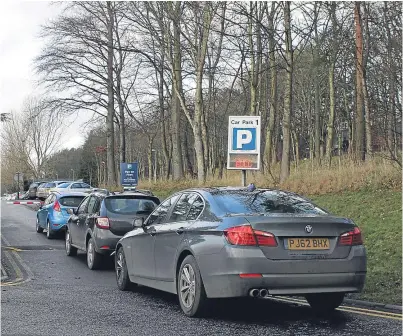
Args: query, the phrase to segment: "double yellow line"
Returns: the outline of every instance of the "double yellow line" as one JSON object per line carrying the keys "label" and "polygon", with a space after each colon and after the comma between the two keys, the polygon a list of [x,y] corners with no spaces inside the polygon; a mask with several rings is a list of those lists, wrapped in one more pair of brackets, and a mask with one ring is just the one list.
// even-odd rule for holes
{"label": "double yellow line", "polygon": [[[383,311],[356,307],[342,305],[336,310],[352,313],[364,315],[373,317],[377,317],[390,319],[402,321],[402,314]],[[304,300],[295,298],[278,296],[280,297],[271,297],[271,299],[289,303],[295,303],[300,305],[309,306],[309,304]]]}

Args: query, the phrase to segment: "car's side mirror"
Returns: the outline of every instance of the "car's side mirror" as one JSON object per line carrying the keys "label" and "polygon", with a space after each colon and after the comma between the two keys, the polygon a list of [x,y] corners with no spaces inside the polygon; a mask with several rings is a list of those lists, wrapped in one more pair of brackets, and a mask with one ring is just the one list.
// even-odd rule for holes
{"label": "car's side mirror", "polygon": [[71,215],[74,215],[75,214],[74,209],[69,208],[68,210],[67,208],[67,213]]}
{"label": "car's side mirror", "polygon": [[135,219],[134,219],[133,223],[133,227],[136,228],[143,227],[144,223],[144,219],[142,218],[137,218]]}

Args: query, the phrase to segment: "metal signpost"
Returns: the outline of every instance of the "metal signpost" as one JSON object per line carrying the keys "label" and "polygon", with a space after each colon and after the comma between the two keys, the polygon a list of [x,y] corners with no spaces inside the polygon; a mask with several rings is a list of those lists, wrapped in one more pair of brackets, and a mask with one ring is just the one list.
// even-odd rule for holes
{"label": "metal signpost", "polygon": [[136,162],[132,163],[120,163],[120,182],[123,187],[133,187],[138,185],[138,164],[139,163]]}
{"label": "metal signpost", "polygon": [[14,176],[14,181],[18,182],[17,183],[17,199],[19,199],[20,187],[20,180],[23,181],[23,173],[19,172],[16,172]]}
{"label": "metal signpost", "polygon": [[260,150],[261,128],[261,116],[229,116],[228,139],[228,148],[227,169],[238,170],[242,170],[242,186],[246,186],[246,170],[260,170]]}

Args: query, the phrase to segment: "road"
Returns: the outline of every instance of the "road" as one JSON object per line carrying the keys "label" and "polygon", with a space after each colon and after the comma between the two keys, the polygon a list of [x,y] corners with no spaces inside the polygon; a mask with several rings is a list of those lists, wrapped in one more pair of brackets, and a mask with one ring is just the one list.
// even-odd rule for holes
{"label": "road", "polygon": [[11,278],[3,282],[1,294],[1,332],[2,336],[67,335],[162,335],[229,335],[317,335],[336,336],[381,335],[390,336],[402,334],[401,317],[391,314],[385,315],[381,312],[344,308],[327,317],[316,316],[309,307],[302,304],[285,301],[261,300],[250,303],[233,302],[217,303],[213,308],[212,317],[197,319],[185,317],[180,310],[175,296],[143,287],[134,292],[121,292],[116,287],[114,269],[109,265],[98,271],[90,271],[86,266],[84,253],[74,257],[65,256],[63,238],[48,240],[44,234],[35,233],[35,218],[36,212],[22,205],[8,205],[5,201],[1,201],[2,259]]}

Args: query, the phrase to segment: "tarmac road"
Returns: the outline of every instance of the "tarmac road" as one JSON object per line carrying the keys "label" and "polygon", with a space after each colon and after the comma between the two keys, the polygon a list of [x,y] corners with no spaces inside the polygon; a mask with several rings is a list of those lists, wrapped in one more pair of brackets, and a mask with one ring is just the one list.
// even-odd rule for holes
{"label": "tarmac road", "polygon": [[330,316],[324,317],[317,316],[302,302],[284,298],[245,302],[234,301],[217,303],[213,308],[212,317],[197,319],[185,317],[180,310],[175,296],[143,287],[134,292],[122,292],[117,289],[114,271],[110,264],[100,271],[90,271],[86,266],[84,253],[74,257],[65,256],[63,238],[48,240],[44,234],[35,233],[35,220],[36,212],[23,205],[8,205],[5,201],[1,201],[2,264],[10,278],[2,280],[1,297],[1,335],[25,335],[29,336],[42,335],[98,335],[213,335],[310,335],[342,336],[347,335],[381,335],[390,336],[402,334],[401,315],[365,309],[343,307]]}

